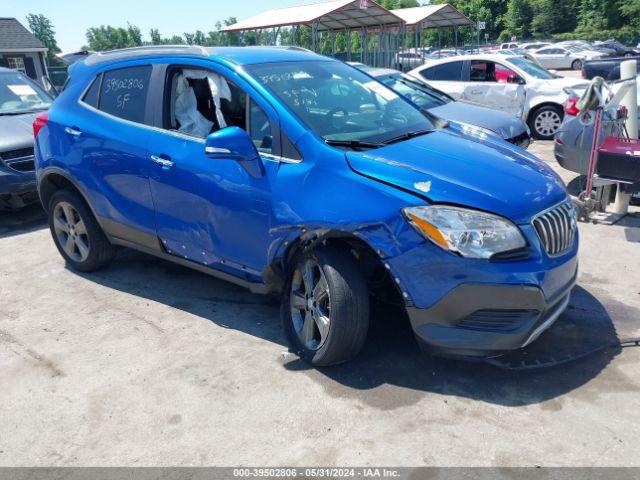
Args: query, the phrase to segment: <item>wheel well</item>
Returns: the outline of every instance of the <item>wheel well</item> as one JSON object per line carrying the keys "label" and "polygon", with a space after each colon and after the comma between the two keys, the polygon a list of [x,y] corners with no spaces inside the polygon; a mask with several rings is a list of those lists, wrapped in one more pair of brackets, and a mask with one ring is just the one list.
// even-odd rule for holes
{"label": "wheel well", "polygon": [[559,104],[552,102],[545,102],[535,106],[535,107],[531,109],[528,115],[527,122],[527,124],[530,124],[534,114],[540,109],[546,107],[553,107],[559,110],[562,119],[564,117],[564,113],[563,106]]}
{"label": "wheel well", "polygon": [[55,173],[51,173],[42,179],[39,185],[39,191],[41,202],[46,212],[48,210],[50,199],[55,192],[59,190],[69,190],[80,194],[80,192],[72,182],[62,175]]}
{"label": "wheel well", "polygon": [[285,278],[290,264],[298,253],[309,248],[314,248],[320,245],[329,245],[346,250],[356,258],[360,270],[366,280],[370,294],[384,301],[400,305],[404,304],[402,296],[392,276],[377,252],[367,243],[355,235],[340,231],[324,231],[312,241],[303,241],[301,237],[295,242],[291,244],[281,260],[280,270]]}

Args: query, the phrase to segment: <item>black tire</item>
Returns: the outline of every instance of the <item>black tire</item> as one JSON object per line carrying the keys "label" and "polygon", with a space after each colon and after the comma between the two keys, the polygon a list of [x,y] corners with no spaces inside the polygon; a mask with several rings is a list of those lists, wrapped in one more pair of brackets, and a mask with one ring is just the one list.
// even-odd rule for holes
{"label": "black tire", "polygon": [[578,60],[574,60],[571,65],[572,70],[581,70],[583,65],[582,61],[577,59]]}
{"label": "black tire", "polygon": [[[50,200],[48,210],[48,219],[51,233],[55,244],[67,264],[77,271],[90,272],[103,268],[112,260],[116,252],[115,248],[106,237],[86,203],[77,193],[67,190],[59,190],[53,194]],[[83,242],[88,249],[88,254],[83,255],[87,258],[72,258],[62,243],[64,235],[60,235],[56,230],[56,214],[63,205],[70,205],[75,210],[76,218],[84,224],[83,234],[75,234],[83,237]],[[76,249],[78,257],[84,257]]]}
{"label": "black tire", "polygon": [[[534,138],[540,140],[552,140],[559,129],[564,116],[564,112],[560,106],[546,105],[536,109],[530,114],[529,121],[529,125]],[[557,119],[554,128],[542,128],[538,121],[546,117],[552,117]]]}
{"label": "black tire", "polygon": [[[286,286],[281,305],[281,314],[284,330],[292,350],[303,359],[315,366],[326,366],[338,364],[351,360],[361,351],[367,335],[369,324],[369,297],[366,282],[358,267],[357,261],[347,250],[334,247],[322,247],[315,250],[297,255],[291,263]],[[301,340],[301,336],[296,329],[292,301],[292,287],[295,287],[295,278],[309,261],[317,267],[318,276],[322,272],[328,285],[329,319],[328,330],[323,343],[316,348],[311,348]],[[317,335],[321,335],[316,321],[314,327]]]}

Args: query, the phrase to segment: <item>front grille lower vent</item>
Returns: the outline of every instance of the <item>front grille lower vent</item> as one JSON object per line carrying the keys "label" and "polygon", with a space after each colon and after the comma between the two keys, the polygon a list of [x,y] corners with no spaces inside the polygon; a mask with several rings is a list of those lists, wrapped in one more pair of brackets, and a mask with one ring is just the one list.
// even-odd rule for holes
{"label": "front grille lower vent", "polygon": [[515,330],[525,323],[534,319],[541,313],[537,310],[501,309],[487,309],[476,311],[462,320],[456,327],[469,330],[496,332],[507,332]]}
{"label": "front grille lower vent", "polygon": [[544,248],[548,255],[553,257],[561,255],[565,253],[571,249],[574,243],[575,233],[577,228],[575,208],[571,201],[567,201],[547,211],[546,211],[534,218],[533,225]]}
{"label": "front grille lower vent", "polygon": [[35,164],[33,159],[26,159],[24,160],[14,161],[7,164],[9,168],[13,169],[20,172],[31,172],[35,170]]}
{"label": "front grille lower vent", "polygon": [[4,152],[0,152],[0,156],[3,160],[8,161],[15,159],[27,157],[34,157],[34,147],[28,147],[30,148],[25,148],[14,150]]}

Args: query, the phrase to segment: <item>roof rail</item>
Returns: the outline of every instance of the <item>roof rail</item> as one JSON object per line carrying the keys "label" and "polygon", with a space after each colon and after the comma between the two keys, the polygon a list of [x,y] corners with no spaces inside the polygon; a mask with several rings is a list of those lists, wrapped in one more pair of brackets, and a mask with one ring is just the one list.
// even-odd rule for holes
{"label": "roof rail", "polygon": [[144,46],[127,48],[95,53],[91,55],[85,60],[85,64],[90,66],[109,61],[143,56],[166,55],[189,55],[210,57],[210,53],[203,46],[187,45],[157,45],[153,46]]}

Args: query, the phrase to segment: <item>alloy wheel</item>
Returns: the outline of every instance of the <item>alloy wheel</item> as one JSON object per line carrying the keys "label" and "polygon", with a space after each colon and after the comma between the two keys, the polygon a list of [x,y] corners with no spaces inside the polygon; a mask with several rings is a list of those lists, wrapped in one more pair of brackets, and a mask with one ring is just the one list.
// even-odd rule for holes
{"label": "alloy wheel", "polygon": [[534,123],[534,128],[539,135],[546,137],[551,137],[557,132],[561,125],[562,119],[560,115],[554,110],[545,110],[536,116]]}
{"label": "alloy wheel", "polygon": [[74,261],[79,262],[85,261],[89,256],[90,251],[89,246],[89,240],[85,224],[78,212],[70,203],[64,202],[59,202],[55,207],[53,216],[54,230],[58,241],[67,255]]}
{"label": "alloy wheel", "polygon": [[330,298],[328,284],[324,273],[316,261],[307,258],[294,272],[291,285],[290,306],[294,329],[303,345],[310,350],[317,350],[321,348],[327,339],[330,327]]}

